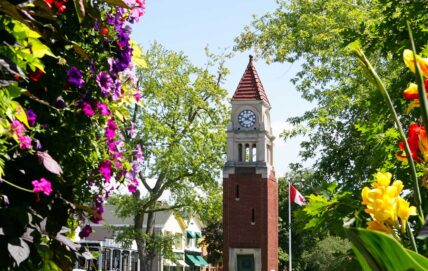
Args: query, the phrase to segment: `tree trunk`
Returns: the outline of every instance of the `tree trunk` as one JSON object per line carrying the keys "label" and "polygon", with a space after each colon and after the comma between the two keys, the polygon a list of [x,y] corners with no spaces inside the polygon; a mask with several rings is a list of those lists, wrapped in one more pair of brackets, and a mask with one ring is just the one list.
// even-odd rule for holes
{"label": "tree trunk", "polygon": [[[135,239],[136,241],[137,247],[140,263],[140,271],[152,271],[153,261],[156,255],[151,251],[147,250],[147,241],[145,237],[138,234]],[[155,220],[155,216],[153,212],[149,212],[147,216],[145,235],[146,237],[153,238],[155,233],[154,230]],[[144,220],[144,210],[141,210],[134,218],[134,229],[138,232],[143,232],[144,230],[143,226]],[[140,191],[138,190],[132,195],[139,200],[140,195]]]}

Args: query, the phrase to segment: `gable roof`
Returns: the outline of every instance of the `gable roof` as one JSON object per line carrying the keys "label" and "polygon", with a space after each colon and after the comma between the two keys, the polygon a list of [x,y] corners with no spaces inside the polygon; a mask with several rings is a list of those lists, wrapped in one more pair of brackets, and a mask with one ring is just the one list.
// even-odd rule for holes
{"label": "gable roof", "polygon": [[249,62],[245,71],[231,100],[263,100],[270,104],[260,79],[256,70],[253,64],[253,57],[251,54],[249,57]]}

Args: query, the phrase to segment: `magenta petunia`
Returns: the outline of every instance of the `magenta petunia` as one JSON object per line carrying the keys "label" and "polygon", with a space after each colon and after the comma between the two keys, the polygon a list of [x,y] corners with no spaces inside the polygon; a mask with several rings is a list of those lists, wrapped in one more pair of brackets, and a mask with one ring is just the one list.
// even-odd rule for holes
{"label": "magenta petunia", "polygon": [[141,97],[140,93],[136,93],[135,96],[136,103],[137,102],[139,102],[141,98]]}
{"label": "magenta petunia", "polygon": [[107,116],[110,115],[110,111],[108,105],[104,103],[97,102],[97,104],[96,105],[100,112],[103,116]]}
{"label": "magenta petunia", "polygon": [[133,179],[129,185],[128,183],[128,191],[132,193],[135,193],[137,191],[138,185],[138,181],[137,179]]}
{"label": "magenta petunia", "polygon": [[23,136],[26,129],[24,125],[18,120],[13,120],[11,123],[11,127],[14,133],[18,136]]}
{"label": "magenta petunia", "polygon": [[33,192],[38,193],[42,192],[46,195],[49,196],[52,192],[51,183],[47,180],[45,178],[41,178],[40,181],[34,180],[32,182],[33,188]]}
{"label": "magenta petunia", "polygon": [[20,143],[20,148],[23,150],[27,150],[31,148],[31,146],[32,138],[28,136],[18,136],[18,139]]}
{"label": "magenta petunia", "polygon": [[112,170],[112,163],[108,160],[104,160],[104,161],[100,163],[98,171],[101,173],[106,181],[106,182],[110,182]]}
{"label": "magenta petunia", "polygon": [[85,115],[90,117],[94,115],[94,111],[91,105],[87,102],[83,102],[82,105],[82,110]]}
{"label": "magenta petunia", "polygon": [[113,119],[110,118],[107,123],[107,126],[105,130],[106,134],[106,138],[109,139],[110,139],[116,136],[116,134],[115,132],[118,128],[116,124]]}

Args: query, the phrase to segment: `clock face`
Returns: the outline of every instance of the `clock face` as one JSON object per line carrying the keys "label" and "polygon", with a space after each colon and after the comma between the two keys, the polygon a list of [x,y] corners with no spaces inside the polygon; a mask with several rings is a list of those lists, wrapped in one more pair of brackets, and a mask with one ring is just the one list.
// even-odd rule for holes
{"label": "clock face", "polygon": [[250,110],[243,110],[238,116],[238,121],[241,126],[245,128],[249,128],[253,127],[256,121],[256,117],[255,113]]}

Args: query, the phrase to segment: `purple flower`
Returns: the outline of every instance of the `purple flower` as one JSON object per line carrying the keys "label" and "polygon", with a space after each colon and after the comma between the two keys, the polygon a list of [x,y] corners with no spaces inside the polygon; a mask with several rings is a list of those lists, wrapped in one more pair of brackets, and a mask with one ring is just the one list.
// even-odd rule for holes
{"label": "purple flower", "polygon": [[79,237],[82,238],[88,237],[92,232],[92,229],[90,225],[85,225],[81,231],[79,233]]}
{"label": "purple flower", "polygon": [[98,73],[96,77],[96,81],[101,90],[102,93],[104,97],[108,95],[110,92],[111,86],[112,88],[113,81],[111,77],[107,72],[102,71]]}
{"label": "purple flower", "polygon": [[112,165],[110,161],[108,160],[104,160],[104,161],[100,163],[98,171],[103,175],[106,182],[110,182],[111,177]]}
{"label": "purple flower", "polygon": [[27,109],[26,112],[27,119],[30,126],[34,126],[37,118],[37,116],[33,110],[29,109]]}
{"label": "purple flower", "polygon": [[122,84],[121,80],[116,79],[115,82],[112,93],[112,99],[115,101],[119,100],[122,95]]}
{"label": "purple flower", "polygon": [[110,115],[110,112],[107,104],[103,103],[97,102],[96,106],[100,111],[100,112],[103,116],[107,116]]}
{"label": "purple flower", "polygon": [[93,61],[91,58],[89,67],[92,74],[95,74],[95,68],[94,59]]}
{"label": "purple flower", "polygon": [[78,88],[82,88],[84,84],[84,82],[83,77],[81,71],[76,67],[74,66],[67,70],[67,79],[68,83],[77,87]]}
{"label": "purple flower", "polygon": [[136,102],[140,102],[138,101],[142,98],[141,97],[140,93],[136,93],[135,96],[135,97]]}
{"label": "purple flower", "polygon": [[132,121],[130,124],[130,126],[128,130],[129,135],[132,139],[136,137],[136,134],[135,125]]}
{"label": "purple flower", "polygon": [[18,139],[20,143],[20,148],[23,150],[27,150],[31,148],[31,146],[32,138],[28,136],[18,136]]}
{"label": "purple flower", "polygon": [[90,117],[94,115],[94,111],[91,105],[87,102],[83,102],[82,105],[82,110],[85,115]]}
{"label": "purple flower", "polygon": [[137,144],[137,148],[136,152],[135,156],[136,154],[137,161],[142,162],[144,161],[144,158],[143,153],[141,147],[141,145],[139,144]]}
{"label": "purple flower", "polygon": [[53,191],[51,187],[51,183],[47,180],[45,178],[41,178],[40,181],[35,180],[31,182],[34,188],[33,187],[33,192],[36,193],[42,192],[46,195],[49,196],[52,191]]}
{"label": "purple flower", "polygon": [[61,96],[58,96],[56,99],[56,107],[60,109],[64,109],[66,106],[66,104],[64,100]]}
{"label": "purple flower", "polygon": [[130,38],[129,35],[131,31],[131,29],[129,26],[125,26],[124,28],[119,30],[118,33],[118,44],[120,48],[125,48],[123,47],[129,46],[129,42]]}
{"label": "purple flower", "polygon": [[138,185],[138,181],[137,179],[133,179],[129,185],[128,183],[128,191],[132,193],[135,193],[137,190]]}
{"label": "purple flower", "polygon": [[99,31],[99,22],[97,18],[94,23],[93,28],[94,30]]}
{"label": "purple flower", "polygon": [[34,141],[36,145],[36,150],[41,150],[42,149],[42,145],[40,141],[38,139],[34,139]]}
{"label": "purple flower", "polygon": [[113,155],[114,162],[116,167],[119,168],[121,167],[121,161],[123,160],[123,156],[122,154],[118,152],[114,152]]}

